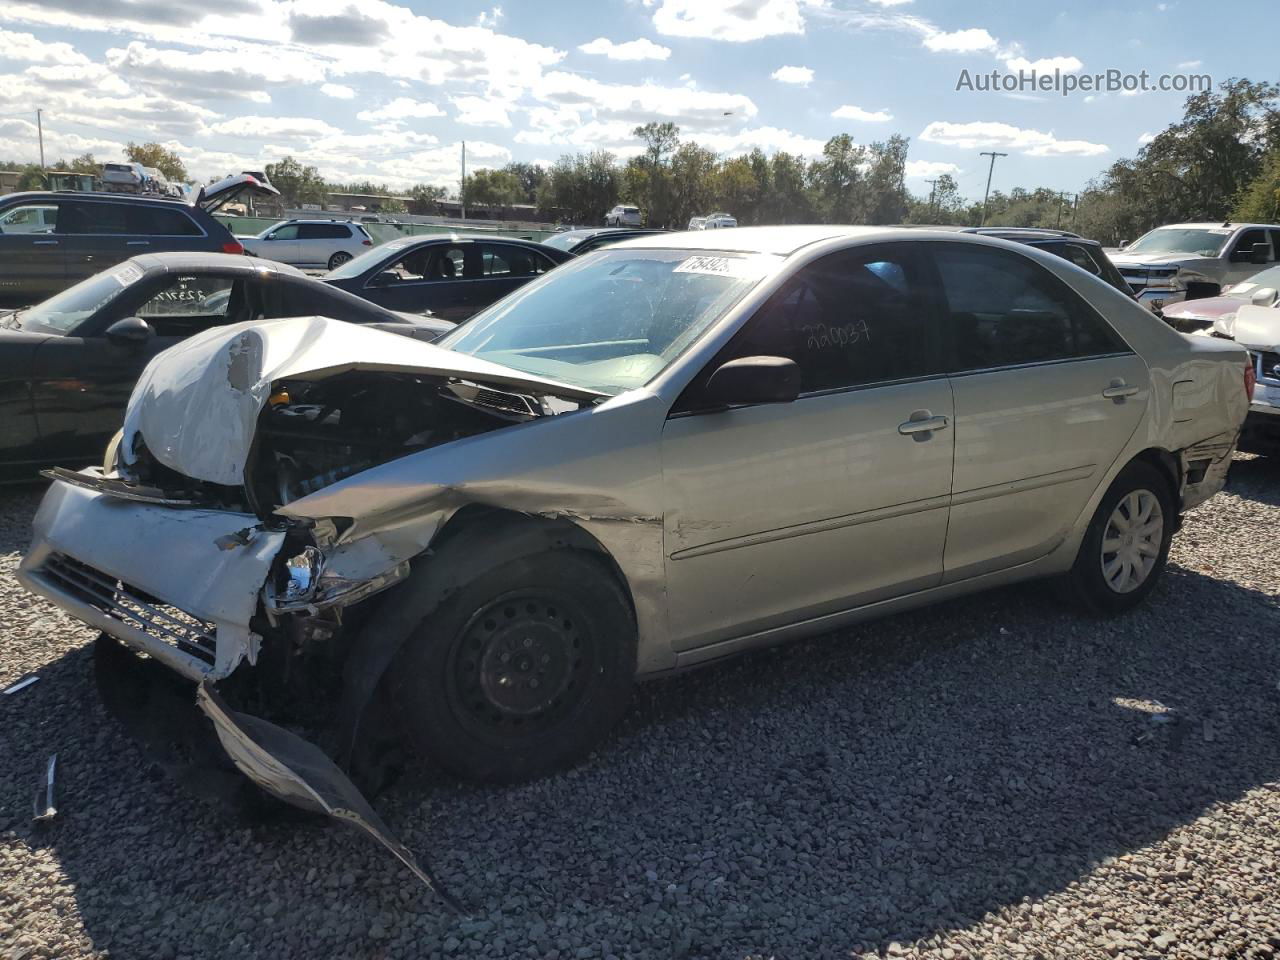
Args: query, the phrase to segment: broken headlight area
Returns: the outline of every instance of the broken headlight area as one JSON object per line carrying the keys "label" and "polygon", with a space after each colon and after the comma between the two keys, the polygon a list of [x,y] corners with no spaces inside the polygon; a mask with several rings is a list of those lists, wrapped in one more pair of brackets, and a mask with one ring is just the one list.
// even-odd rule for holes
{"label": "broken headlight area", "polygon": [[[410,572],[407,561],[394,565],[373,576],[350,577],[330,568],[328,556],[320,544],[321,540],[330,547],[337,526],[331,522],[310,527],[297,524],[290,529],[284,546],[277,556],[263,590],[264,607],[268,616],[274,619],[285,614],[316,614],[323,610],[351,606],[402,580]],[[323,529],[324,536],[316,536]]]}

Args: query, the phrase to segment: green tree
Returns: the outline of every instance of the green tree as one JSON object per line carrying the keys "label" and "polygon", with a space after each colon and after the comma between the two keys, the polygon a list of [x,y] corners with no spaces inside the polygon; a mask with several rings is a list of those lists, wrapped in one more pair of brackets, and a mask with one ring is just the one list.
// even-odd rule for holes
{"label": "green tree", "polygon": [[811,164],[809,176],[814,197],[815,211],[823,222],[849,224],[859,222],[862,211],[862,167],[866,160],[867,149],[856,144],[848,134],[840,134],[828,140],[823,149],[822,157]]}
{"label": "green tree", "polygon": [[551,168],[538,194],[538,205],[544,216],[559,220],[566,219],[573,223],[595,224],[600,222],[605,212],[617,203],[621,177],[613,154],[606,151],[595,151],[590,154],[564,155]]}
{"label": "green tree", "polygon": [[437,202],[445,197],[447,192],[444,187],[431,184],[415,184],[410,190],[409,212],[416,215],[431,215],[439,213],[439,207]]}
{"label": "green tree", "polygon": [[159,170],[170,182],[183,183],[190,179],[184,164],[176,153],[155,142],[139,144],[129,142],[125,148],[126,157],[131,161]]}
{"label": "green tree", "polygon": [[712,206],[730,213],[743,225],[758,223],[758,210],[763,191],[757,177],[757,171],[750,158],[745,156],[723,161],[715,173],[712,183]]}
{"label": "green tree", "polygon": [[280,191],[283,204],[287,207],[297,208],[305,203],[324,203],[329,188],[314,166],[305,166],[291,156],[286,156],[279,163],[266,165],[265,171],[272,185]]}
{"label": "green tree", "polygon": [[684,142],[678,146],[671,158],[668,167],[657,169],[665,178],[656,221],[654,211],[650,210],[649,223],[676,229],[684,229],[691,217],[709,212],[714,201],[718,161],[714,152],[693,142]]}
{"label": "green tree", "polygon": [[758,222],[774,224],[801,223],[814,220],[810,196],[807,186],[807,165],[803,158],[781,151],[773,155],[770,164],[769,179],[771,188],[763,199]]}
{"label": "green tree", "polygon": [[909,196],[905,184],[905,167],[909,143],[906,138],[895,134],[886,141],[871,144],[867,151],[868,167],[864,178],[865,194],[861,222],[878,225],[902,223],[906,217]]}
{"label": "green tree", "polygon": [[1273,223],[1280,222],[1280,147],[1276,147],[1265,159],[1257,176],[1245,186],[1238,197],[1231,213],[1232,220]]}
{"label": "green tree", "polygon": [[479,169],[467,177],[464,187],[466,201],[469,205],[484,206],[506,206],[524,202],[525,194],[524,186],[517,175],[507,170],[489,169]]}
{"label": "green tree", "polygon": [[523,162],[512,162],[502,167],[503,171],[516,177],[520,181],[522,196],[519,203],[533,204],[537,202],[537,193],[547,176],[545,169],[540,165]]}

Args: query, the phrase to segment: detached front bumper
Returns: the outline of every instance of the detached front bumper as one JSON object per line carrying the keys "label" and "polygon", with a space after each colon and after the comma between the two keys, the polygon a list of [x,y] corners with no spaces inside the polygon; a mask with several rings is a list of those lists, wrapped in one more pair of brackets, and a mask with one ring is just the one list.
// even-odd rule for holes
{"label": "detached front bumper", "polygon": [[78,619],[152,657],[193,681],[217,681],[229,675],[244,659],[255,662],[261,638],[249,628],[272,563],[285,541],[285,533],[262,530],[253,515],[200,509],[184,509],[125,500],[57,480],[47,492],[34,521],[33,542],[17,573],[20,582]]}

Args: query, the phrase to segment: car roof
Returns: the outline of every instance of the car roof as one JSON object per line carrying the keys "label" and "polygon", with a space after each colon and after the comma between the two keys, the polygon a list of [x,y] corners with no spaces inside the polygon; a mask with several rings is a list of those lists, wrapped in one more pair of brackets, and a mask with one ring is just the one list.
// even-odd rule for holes
{"label": "car roof", "polygon": [[514,237],[486,234],[450,233],[446,234],[424,234],[399,237],[381,246],[397,245],[396,249],[403,249],[407,246],[431,242],[493,242],[506,243],[527,246],[540,250],[543,246],[540,242]]}
{"label": "car roof", "polygon": [[245,276],[268,274],[305,278],[306,274],[290,265],[245,255],[208,252],[158,252],[138,255],[130,260],[146,273],[162,273],[206,270]]}
{"label": "car roof", "polygon": [[285,223],[330,224],[334,223],[354,225],[360,225],[349,218],[289,218],[280,222]]}
{"label": "car roof", "polygon": [[1166,224],[1151,229],[1234,229],[1243,228],[1280,229],[1280,225],[1276,224],[1236,222],[1228,221],[1215,221],[1213,222],[1197,222]]}
{"label": "car roof", "polygon": [[93,202],[122,202],[135,204],[172,206],[179,205],[190,208],[191,204],[182,199],[171,197],[83,191],[26,191],[4,195],[0,200],[7,204],[11,201],[16,200],[27,202],[48,202],[71,198]]}
{"label": "car roof", "polygon": [[637,248],[707,250],[748,253],[763,253],[787,256],[804,247],[827,240],[843,238],[870,239],[880,237],[887,239],[904,239],[917,232],[898,228],[830,225],[743,226],[730,231],[686,231],[637,236],[620,242],[616,247]]}

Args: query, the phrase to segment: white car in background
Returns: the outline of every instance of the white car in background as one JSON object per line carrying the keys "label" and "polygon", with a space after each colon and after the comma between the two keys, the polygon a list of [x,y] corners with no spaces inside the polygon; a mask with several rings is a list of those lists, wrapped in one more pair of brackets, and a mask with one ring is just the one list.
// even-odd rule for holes
{"label": "white car in background", "polygon": [[619,204],[612,208],[605,216],[605,226],[631,226],[638,227],[643,225],[642,216],[638,206]]}
{"label": "white car in background", "polygon": [[713,213],[704,217],[695,217],[690,220],[687,230],[704,230],[730,228],[736,228],[738,224],[736,218],[726,213]]}
{"label": "white car in background", "polygon": [[292,219],[275,224],[256,235],[238,236],[248,254],[300,267],[321,267],[331,270],[368,250],[374,243],[367,229],[359,223],[328,219],[320,220]]}

